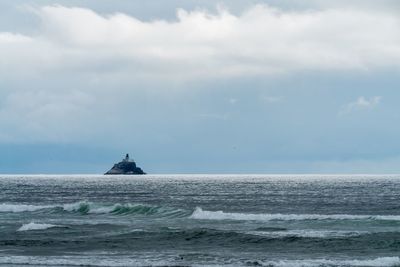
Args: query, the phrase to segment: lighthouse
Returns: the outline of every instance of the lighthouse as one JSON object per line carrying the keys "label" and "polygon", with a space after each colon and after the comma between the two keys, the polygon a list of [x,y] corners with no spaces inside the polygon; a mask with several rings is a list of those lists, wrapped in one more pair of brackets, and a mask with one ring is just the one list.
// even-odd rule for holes
{"label": "lighthouse", "polygon": [[125,159],[123,159],[123,162],[130,162],[129,154],[126,154]]}
{"label": "lighthouse", "polygon": [[130,159],[129,154],[126,154],[125,158],[123,158],[121,162],[114,164],[114,165],[109,171],[104,174],[109,175],[117,175],[124,174],[131,175],[142,174],[146,174],[141,168],[137,167],[135,162],[134,161]]}

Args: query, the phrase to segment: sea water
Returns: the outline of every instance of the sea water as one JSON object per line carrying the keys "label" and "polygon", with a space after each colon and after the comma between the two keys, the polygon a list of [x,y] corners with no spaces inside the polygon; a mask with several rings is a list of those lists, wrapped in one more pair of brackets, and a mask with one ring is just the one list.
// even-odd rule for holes
{"label": "sea water", "polygon": [[331,175],[190,175],[128,176],[66,176],[0,176],[0,265],[7,266],[239,266],[400,266],[400,176],[346,175],[337,176]]}

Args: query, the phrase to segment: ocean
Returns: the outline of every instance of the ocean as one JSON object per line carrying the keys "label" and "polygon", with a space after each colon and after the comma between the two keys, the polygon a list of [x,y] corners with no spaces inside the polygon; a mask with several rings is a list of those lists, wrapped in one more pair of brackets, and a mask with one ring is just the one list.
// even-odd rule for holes
{"label": "ocean", "polygon": [[52,176],[34,175],[4,176],[0,177],[0,266],[400,266],[400,176],[390,175],[200,175],[95,176],[91,175],[72,175]]}

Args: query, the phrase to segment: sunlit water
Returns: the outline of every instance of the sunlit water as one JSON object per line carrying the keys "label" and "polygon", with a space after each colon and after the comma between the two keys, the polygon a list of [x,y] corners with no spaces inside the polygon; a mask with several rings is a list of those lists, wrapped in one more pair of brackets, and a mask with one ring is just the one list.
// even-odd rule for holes
{"label": "sunlit water", "polygon": [[166,176],[0,176],[0,265],[15,266],[31,265],[36,266],[182,266],[204,265],[257,266],[400,266],[400,176],[327,176],[287,175],[283,176],[227,175],[190,175]]}

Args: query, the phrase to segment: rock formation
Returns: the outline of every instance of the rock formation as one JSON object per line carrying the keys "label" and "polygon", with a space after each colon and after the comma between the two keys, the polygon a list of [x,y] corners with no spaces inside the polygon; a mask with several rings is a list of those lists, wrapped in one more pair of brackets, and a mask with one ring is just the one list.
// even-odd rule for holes
{"label": "rock formation", "polygon": [[141,168],[137,167],[135,162],[129,158],[129,154],[126,154],[126,157],[121,162],[114,164],[114,165],[109,171],[104,174],[106,175],[141,175],[146,174]]}

